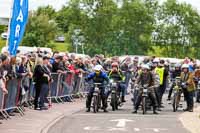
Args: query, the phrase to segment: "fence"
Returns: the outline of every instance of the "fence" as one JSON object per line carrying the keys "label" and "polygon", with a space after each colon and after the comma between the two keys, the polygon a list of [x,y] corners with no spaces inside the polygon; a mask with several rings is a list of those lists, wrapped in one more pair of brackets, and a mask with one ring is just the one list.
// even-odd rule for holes
{"label": "fence", "polygon": [[[33,103],[35,95],[35,90],[34,85],[35,83],[28,77],[23,77],[21,78],[15,78],[7,81],[6,83],[6,87],[8,91],[8,94],[4,94],[1,88],[0,89],[0,112],[4,117],[5,119],[10,118],[9,113],[13,111],[15,111],[19,112],[22,117],[24,114],[24,107],[34,108],[33,107]],[[84,81],[86,74],[81,74],[77,75],[73,73],[69,72],[65,74],[53,73],[52,72],[52,77],[53,81],[49,85],[49,91],[47,99],[49,103],[49,106],[51,106],[51,102],[62,103],[70,101],[70,102],[73,101],[73,98],[78,97],[82,97],[86,93],[86,89]]]}

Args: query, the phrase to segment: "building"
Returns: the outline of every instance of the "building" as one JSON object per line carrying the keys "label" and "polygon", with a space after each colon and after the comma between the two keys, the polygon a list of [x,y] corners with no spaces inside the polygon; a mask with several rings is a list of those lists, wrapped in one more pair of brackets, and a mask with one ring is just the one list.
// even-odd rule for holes
{"label": "building", "polygon": [[10,16],[11,16],[10,12],[11,10],[12,0],[0,0],[0,25],[8,25]]}

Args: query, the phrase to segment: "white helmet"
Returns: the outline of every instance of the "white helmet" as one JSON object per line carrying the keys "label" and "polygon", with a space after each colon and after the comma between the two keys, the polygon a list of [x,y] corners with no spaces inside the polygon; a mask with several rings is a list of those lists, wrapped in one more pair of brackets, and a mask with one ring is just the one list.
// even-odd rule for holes
{"label": "white helmet", "polygon": [[100,65],[97,65],[94,67],[94,71],[100,71],[104,68]]}
{"label": "white helmet", "polygon": [[180,68],[181,65],[177,63],[177,65],[176,63],[174,67]]}
{"label": "white helmet", "polygon": [[183,64],[181,68],[184,69],[184,68],[188,68],[189,70],[189,65],[187,64]]}
{"label": "white helmet", "polygon": [[145,69],[150,70],[150,69],[149,65],[145,64],[143,64],[142,67],[142,69]]}
{"label": "white helmet", "polygon": [[167,62],[164,63],[165,66],[169,66],[169,63]]}
{"label": "white helmet", "polygon": [[159,63],[160,62],[159,58],[155,58],[153,61],[153,63]]}

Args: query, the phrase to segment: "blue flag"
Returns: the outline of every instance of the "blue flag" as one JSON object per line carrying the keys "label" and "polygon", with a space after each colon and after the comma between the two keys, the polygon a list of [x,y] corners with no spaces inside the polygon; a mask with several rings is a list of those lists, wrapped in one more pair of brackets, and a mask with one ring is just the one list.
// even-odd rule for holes
{"label": "blue flag", "polygon": [[16,55],[17,51],[17,49],[19,45],[22,40],[28,18],[28,0],[14,0],[13,4],[12,17],[10,22],[10,26],[9,41],[9,46],[8,50],[11,56],[12,55]]}

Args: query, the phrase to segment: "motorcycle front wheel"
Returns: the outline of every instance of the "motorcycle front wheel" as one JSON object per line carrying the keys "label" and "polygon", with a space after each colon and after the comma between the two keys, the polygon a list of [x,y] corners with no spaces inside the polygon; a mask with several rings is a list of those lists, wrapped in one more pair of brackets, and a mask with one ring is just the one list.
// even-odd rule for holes
{"label": "motorcycle front wheel", "polygon": [[144,115],[146,112],[146,97],[143,97],[142,100],[142,109]]}
{"label": "motorcycle front wheel", "polygon": [[96,113],[98,112],[98,100],[97,96],[93,96],[93,112]]}
{"label": "motorcycle front wheel", "polygon": [[116,109],[116,105],[117,107],[116,102],[117,104],[116,100],[117,96],[116,98],[116,94],[112,93],[114,94],[111,94],[111,101],[112,111],[115,111]]}

